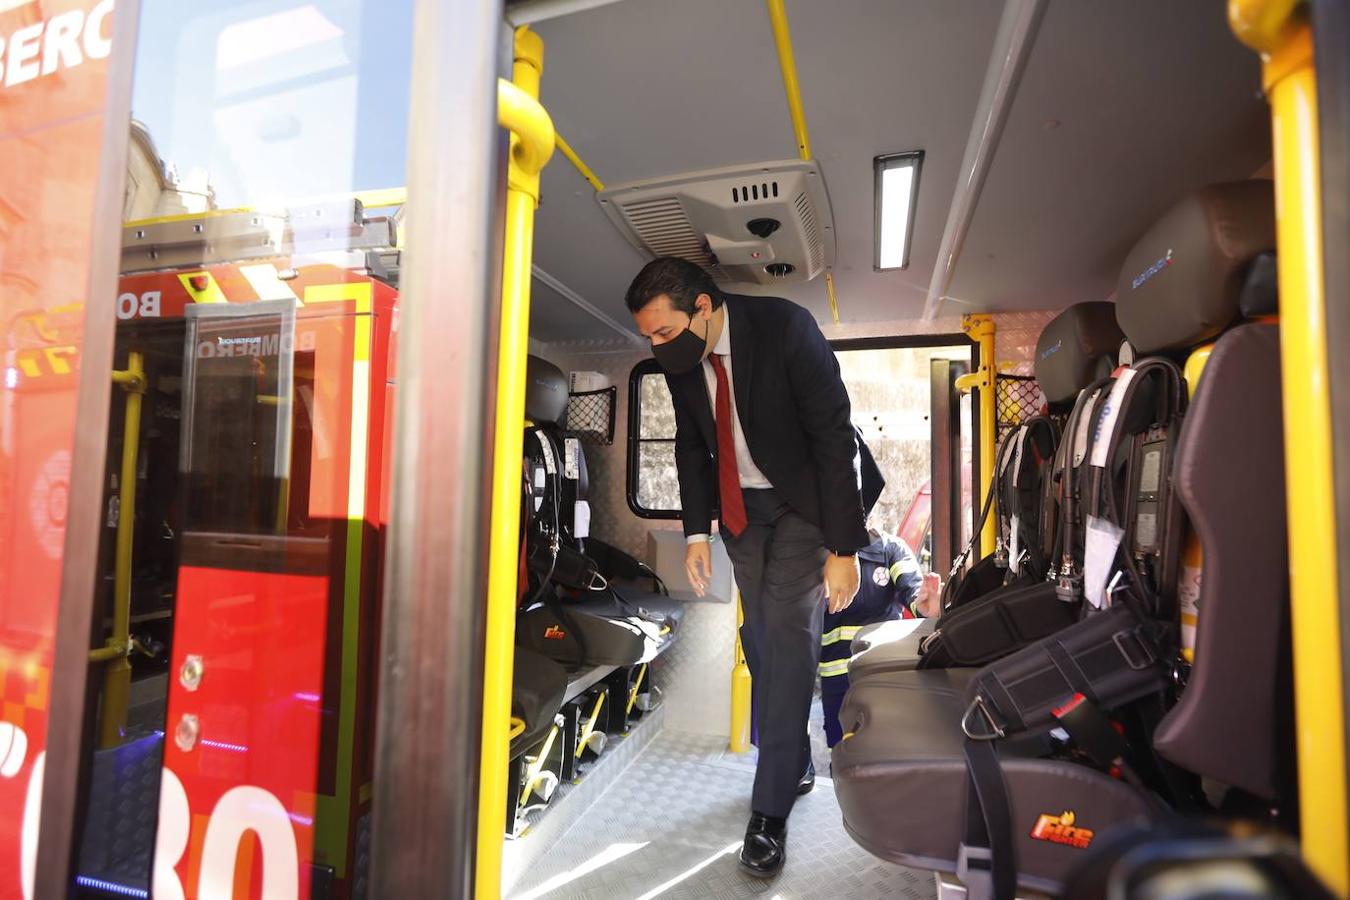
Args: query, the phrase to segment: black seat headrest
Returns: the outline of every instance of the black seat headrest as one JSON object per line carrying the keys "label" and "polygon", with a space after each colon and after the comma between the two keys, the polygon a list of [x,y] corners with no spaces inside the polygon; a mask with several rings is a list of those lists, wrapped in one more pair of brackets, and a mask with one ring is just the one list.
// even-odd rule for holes
{"label": "black seat headrest", "polygon": [[1124,338],[1116,319],[1115,305],[1109,302],[1081,302],[1067,308],[1046,325],[1037,342],[1034,364],[1035,377],[1049,405],[1054,409],[1071,404],[1083,388],[1110,373],[1116,364],[1116,355]]}
{"label": "black seat headrest", "polygon": [[539,357],[531,355],[527,360],[527,377],[525,411],[526,417],[537,424],[559,424],[565,414],[569,393],[567,378],[559,367]]}
{"label": "black seat headrest", "polygon": [[1274,185],[1268,180],[1249,180],[1207,186],[1185,197],[1162,216],[1136,244],[1126,258],[1117,286],[1117,318],[1131,344],[1142,354],[1193,347],[1218,335],[1239,317],[1247,274],[1256,256],[1275,249]]}
{"label": "black seat headrest", "polygon": [[1276,255],[1274,252],[1263,252],[1256,255],[1248,265],[1240,294],[1239,308],[1243,317],[1250,319],[1278,314],[1278,279]]}

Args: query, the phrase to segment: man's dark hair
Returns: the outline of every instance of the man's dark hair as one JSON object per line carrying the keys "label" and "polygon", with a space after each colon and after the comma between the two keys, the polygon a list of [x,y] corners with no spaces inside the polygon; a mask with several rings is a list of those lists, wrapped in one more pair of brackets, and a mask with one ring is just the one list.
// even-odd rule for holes
{"label": "man's dark hair", "polygon": [[672,307],[692,317],[696,309],[695,302],[699,294],[707,294],[711,297],[714,310],[722,305],[723,297],[710,275],[698,265],[680,257],[660,257],[646,264],[634,279],[627,290],[625,303],[630,312],[637,313],[653,299],[663,294],[670,296]]}

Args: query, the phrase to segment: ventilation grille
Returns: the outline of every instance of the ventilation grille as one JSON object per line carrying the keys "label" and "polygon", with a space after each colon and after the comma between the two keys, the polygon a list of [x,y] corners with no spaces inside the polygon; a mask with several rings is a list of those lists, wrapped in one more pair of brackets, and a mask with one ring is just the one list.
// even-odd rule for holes
{"label": "ventilation grille", "polygon": [[824,243],[814,211],[806,193],[802,192],[796,197],[795,204],[801,221],[803,232],[807,240],[811,257],[811,269],[815,271],[824,267]]}
{"label": "ventilation grille", "polygon": [[724,275],[702,236],[694,231],[679,199],[675,197],[661,197],[623,205],[623,213],[633,229],[655,256],[674,256],[683,258],[702,266],[716,279]]}
{"label": "ventilation grille", "polygon": [[777,180],[767,182],[747,183],[732,187],[731,192],[733,204],[737,204],[762,200],[767,200],[779,197],[779,185]]}
{"label": "ventilation grille", "polygon": [[[834,262],[834,237],[832,216],[822,174],[815,162],[792,159],[700,171],[608,187],[596,193],[600,206],[619,231],[644,254],[681,257],[706,268],[715,280],[725,283],[762,285],[810,281]],[[777,228],[761,227],[771,221]]]}

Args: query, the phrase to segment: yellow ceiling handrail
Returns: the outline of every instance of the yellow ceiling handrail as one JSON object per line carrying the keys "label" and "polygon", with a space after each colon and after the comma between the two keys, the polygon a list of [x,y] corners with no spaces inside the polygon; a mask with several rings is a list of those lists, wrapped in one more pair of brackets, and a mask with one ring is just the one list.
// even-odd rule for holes
{"label": "yellow ceiling handrail", "polygon": [[557,148],[568,160],[597,193],[604,190],[604,185],[587,165],[583,162],[575,151],[564,139],[561,134],[555,134]]}
{"label": "yellow ceiling handrail", "polygon": [[767,4],[789,109],[800,158],[804,160],[812,159],[811,146],[802,103],[793,47],[784,4],[784,0],[767,0]]}
{"label": "yellow ceiling handrail", "polygon": [[[802,102],[793,46],[785,8],[783,0],[766,0],[788,105],[799,156],[804,161],[813,160],[810,140]],[[834,324],[840,324],[841,320],[832,272],[827,270],[825,274],[825,284],[830,312]]]}

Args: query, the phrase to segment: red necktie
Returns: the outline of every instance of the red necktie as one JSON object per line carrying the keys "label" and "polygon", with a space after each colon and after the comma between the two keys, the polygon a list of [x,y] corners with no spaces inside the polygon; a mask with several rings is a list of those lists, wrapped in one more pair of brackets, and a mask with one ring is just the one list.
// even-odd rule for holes
{"label": "red necktie", "polygon": [[713,354],[708,357],[715,373],[717,385],[715,404],[721,524],[734,536],[740,535],[748,523],[737,464],[733,425],[730,388],[726,371],[719,355]]}

